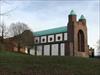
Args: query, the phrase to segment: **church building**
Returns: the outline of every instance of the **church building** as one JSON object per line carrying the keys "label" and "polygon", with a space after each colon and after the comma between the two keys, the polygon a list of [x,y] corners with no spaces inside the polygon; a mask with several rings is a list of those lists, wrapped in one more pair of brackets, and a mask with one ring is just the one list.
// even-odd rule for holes
{"label": "church building", "polygon": [[30,54],[38,56],[77,56],[88,57],[89,55],[88,39],[87,38],[87,29],[86,20],[84,16],[82,14],[78,21],[77,20],[77,16],[73,10],[72,10],[68,16],[68,21],[67,25],[66,25],[62,27],[55,28],[41,31],[36,32],[32,33],[34,34],[34,48],[30,50]]}

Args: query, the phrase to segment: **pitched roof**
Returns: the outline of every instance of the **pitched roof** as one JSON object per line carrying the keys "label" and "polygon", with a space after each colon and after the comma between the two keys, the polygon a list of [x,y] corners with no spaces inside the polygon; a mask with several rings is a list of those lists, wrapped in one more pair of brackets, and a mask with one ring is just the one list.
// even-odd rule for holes
{"label": "pitched roof", "polygon": [[67,26],[62,26],[64,27],[60,27],[51,29],[40,31],[34,32],[33,35],[38,36],[48,35],[53,34],[64,32],[67,32]]}

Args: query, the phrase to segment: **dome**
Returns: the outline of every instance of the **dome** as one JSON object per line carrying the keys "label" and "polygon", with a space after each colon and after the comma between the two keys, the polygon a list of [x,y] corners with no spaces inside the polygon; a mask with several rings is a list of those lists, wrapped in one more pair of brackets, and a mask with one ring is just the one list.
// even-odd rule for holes
{"label": "dome", "polygon": [[84,15],[81,15],[80,19],[85,19]]}
{"label": "dome", "polygon": [[70,14],[68,15],[76,15],[74,11],[75,10],[71,10]]}

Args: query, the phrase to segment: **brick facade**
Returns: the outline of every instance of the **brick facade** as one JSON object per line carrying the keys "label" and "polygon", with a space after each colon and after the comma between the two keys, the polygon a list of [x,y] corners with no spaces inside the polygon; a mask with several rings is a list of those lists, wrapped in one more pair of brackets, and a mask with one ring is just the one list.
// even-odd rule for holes
{"label": "brick facade", "polygon": [[87,36],[87,30],[86,19],[85,18],[83,19],[79,19],[79,21],[77,21],[77,16],[75,15],[69,15],[68,18],[69,16],[68,27],[67,25],[68,33],[68,40],[69,44],[68,42],[69,49],[68,49],[70,52],[70,56],[83,56],[88,57],[88,52],[89,48],[88,50]]}

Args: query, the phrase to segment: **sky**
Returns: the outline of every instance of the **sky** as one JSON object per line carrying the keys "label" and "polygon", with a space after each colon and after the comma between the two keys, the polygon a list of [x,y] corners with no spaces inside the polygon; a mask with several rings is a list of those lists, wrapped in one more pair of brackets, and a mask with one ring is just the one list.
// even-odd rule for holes
{"label": "sky", "polygon": [[91,47],[95,48],[96,47],[96,43],[100,38],[100,32],[99,34],[100,26],[100,1],[98,0],[0,0],[0,13],[5,13],[6,11],[10,11],[10,10],[12,11],[3,16],[0,16],[1,17],[0,20],[5,22],[7,26],[10,26],[11,23],[22,22],[27,24],[33,32],[47,29],[59,27],[63,26],[67,26],[68,20],[68,16],[71,10],[74,10],[77,15],[77,20],[79,20],[80,16],[83,15],[84,15],[87,21],[88,33],[88,43]]}

